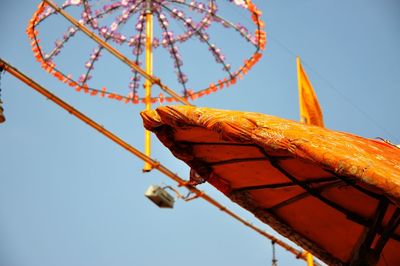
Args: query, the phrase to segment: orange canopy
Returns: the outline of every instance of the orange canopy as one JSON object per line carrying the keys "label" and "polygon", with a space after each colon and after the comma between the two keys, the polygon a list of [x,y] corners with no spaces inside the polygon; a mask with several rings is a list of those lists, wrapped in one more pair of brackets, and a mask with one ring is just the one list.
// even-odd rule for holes
{"label": "orange canopy", "polygon": [[330,265],[400,265],[400,188],[400,149],[387,143],[275,117],[256,113],[229,111],[183,106],[172,107],[166,106],[142,113],[145,127],[155,133],[160,140],[178,158],[186,162],[193,170],[191,176],[192,182],[209,182],[232,200],[254,214],[259,219],[272,227],[278,232],[312,253]]}

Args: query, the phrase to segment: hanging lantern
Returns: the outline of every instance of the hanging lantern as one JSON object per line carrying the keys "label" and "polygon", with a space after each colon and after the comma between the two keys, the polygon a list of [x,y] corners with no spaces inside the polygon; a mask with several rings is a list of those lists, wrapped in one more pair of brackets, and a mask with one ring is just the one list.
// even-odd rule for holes
{"label": "hanging lantern", "polygon": [[174,197],[169,194],[166,190],[156,185],[152,185],[145,191],[145,196],[148,198],[159,207],[162,208],[173,208],[174,202],[175,202]]}

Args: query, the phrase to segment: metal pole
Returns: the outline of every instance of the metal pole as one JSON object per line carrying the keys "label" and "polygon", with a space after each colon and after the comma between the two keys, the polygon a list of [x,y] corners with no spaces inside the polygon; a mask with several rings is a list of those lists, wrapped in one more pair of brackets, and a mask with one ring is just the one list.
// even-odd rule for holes
{"label": "metal pole", "polygon": [[307,266],[314,266],[314,264],[313,255],[309,252],[307,252]]}
{"label": "metal pole", "polygon": [[186,105],[192,105],[188,101],[162,83],[159,78],[148,74],[147,72],[126,57],[121,54],[121,53],[99,37],[82,24],[81,24],[50,0],[42,0],[45,2],[74,25],[78,28],[90,38],[100,45],[124,63],[126,64],[152,83],[157,85],[163,90],[178,101]]}
{"label": "metal pole", "polygon": [[278,266],[276,256],[275,246],[275,242],[273,240],[272,243],[272,264],[270,265],[274,266]]}
{"label": "metal pole", "polygon": [[11,65],[0,58],[0,68],[2,68],[23,82],[30,87],[58,105],[72,115],[73,115],[93,128],[140,159],[150,164],[152,168],[156,169],[171,179],[178,183],[179,186],[183,186],[220,210],[258,233],[274,242],[293,254],[298,258],[305,260],[307,260],[306,252],[297,250],[289,245],[263,230],[255,226],[228,209],[205,193],[190,185],[183,179],[160,163],[141,152],[105,128],[70,105],[43,87]]}
{"label": "metal pole", "polygon": [[[304,104],[304,99],[302,93],[303,89],[302,88],[302,84],[301,80],[302,78],[300,72],[301,74],[301,62],[300,57],[297,56],[296,58],[297,76],[298,85],[299,101],[300,121],[302,123],[309,124],[309,120],[308,122],[305,115]],[[313,256],[310,252],[306,251],[306,256],[307,266],[314,266],[314,263]]]}
{"label": "metal pole", "polygon": [[[152,51],[153,33],[153,16],[151,8],[151,0],[147,0],[146,21],[146,42],[145,46],[146,50],[146,72],[149,76],[153,76],[153,55]],[[151,94],[152,80],[146,78],[145,85],[145,110],[147,111],[151,110]],[[149,157],[151,154],[151,131],[145,130],[145,154]],[[148,172],[153,169],[149,163],[145,162],[143,172]]]}

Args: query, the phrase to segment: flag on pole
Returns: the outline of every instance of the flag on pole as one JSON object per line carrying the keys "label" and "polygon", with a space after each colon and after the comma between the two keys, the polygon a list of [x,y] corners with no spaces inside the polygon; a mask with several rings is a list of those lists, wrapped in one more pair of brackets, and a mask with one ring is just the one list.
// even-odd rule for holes
{"label": "flag on pole", "polygon": [[299,56],[296,59],[297,64],[298,84],[299,95],[300,115],[301,122],[306,124],[310,124],[318,126],[324,127],[323,117],[322,113],[317,97],[309,80],[306,73],[303,68],[300,61]]}

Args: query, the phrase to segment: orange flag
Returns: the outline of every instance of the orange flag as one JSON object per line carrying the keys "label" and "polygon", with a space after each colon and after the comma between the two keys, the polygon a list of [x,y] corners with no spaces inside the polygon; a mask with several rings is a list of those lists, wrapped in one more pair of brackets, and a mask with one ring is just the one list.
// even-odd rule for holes
{"label": "orange flag", "polygon": [[297,64],[298,82],[299,95],[300,115],[301,122],[306,124],[310,124],[322,127],[324,127],[323,117],[321,109],[316,95],[313,89],[312,85],[307,76],[307,75],[302,66],[298,56],[296,59]]}

